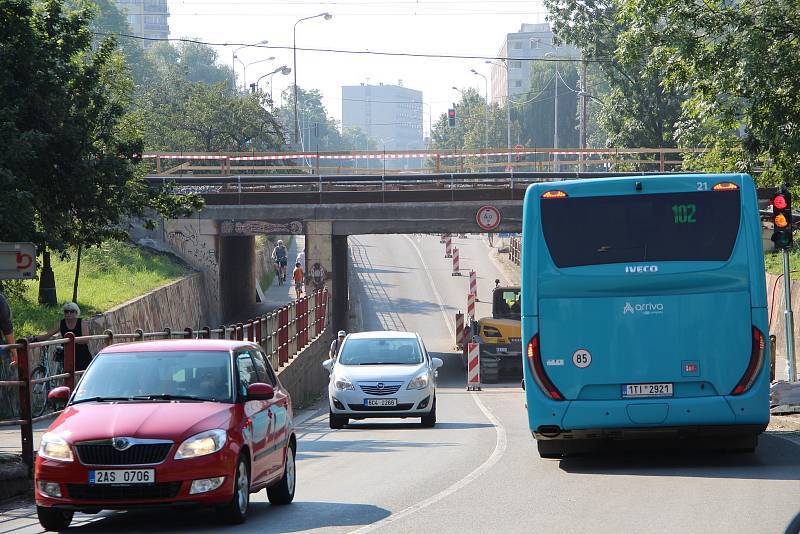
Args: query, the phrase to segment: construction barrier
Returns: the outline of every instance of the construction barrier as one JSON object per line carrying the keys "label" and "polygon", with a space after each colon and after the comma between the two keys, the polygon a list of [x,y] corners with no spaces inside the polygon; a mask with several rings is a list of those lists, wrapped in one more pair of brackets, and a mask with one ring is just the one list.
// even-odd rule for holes
{"label": "construction barrier", "polygon": [[472,294],[477,295],[477,280],[476,273],[474,270],[470,270],[469,274],[470,278],[469,285],[469,292]]}
{"label": "construction barrier", "polygon": [[467,360],[467,391],[481,391],[480,370],[480,365],[479,344],[475,343],[468,343]]}
{"label": "construction barrier", "polygon": [[452,240],[449,234],[446,238],[445,245],[445,257],[447,258],[451,258],[452,256]]}
{"label": "construction barrier", "polygon": [[475,303],[476,295],[472,293],[468,293],[467,298],[467,313],[468,319],[470,323],[475,321]]}
{"label": "construction barrier", "polygon": [[459,252],[458,248],[453,248],[453,253],[452,257],[453,261],[453,270],[451,274],[453,276],[461,276],[459,261]]}
{"label": "construction barrier", "polygon": [[455,322],[456,327],[455,330],[455,342],[456,348],[461,349],[464,343],[464,314],[459,311],[455,316],[456,321]]}

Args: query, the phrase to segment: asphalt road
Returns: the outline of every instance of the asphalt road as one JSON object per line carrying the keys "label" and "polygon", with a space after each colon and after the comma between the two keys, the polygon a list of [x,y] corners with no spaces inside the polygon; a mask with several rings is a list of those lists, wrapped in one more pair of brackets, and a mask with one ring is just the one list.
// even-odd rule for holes
{"label": "asphalt road", "polygon": [[[765,435],[755,456],[711,453],[615,452],[557,460],[540,460],[527,428],[523,396],[515,380],[468,394],[459,358],[452,350],[452,315],[465,306],[468,276],[454,277],[437,238],[426,236],[362,236],[350,239],[352,252],[367,299],[364,308],[364,327],[419,330],[430,351],[446,360],[440,371],[436,428],[422,429],[416,420],[358,422],[339,432],[328,429],[326,408],[302,414],[299,426],[298,487],[294,504],[282,508],[268,505],[264,491],[254,496],[248,523],[226,532],[522,532],[781,532],[800,508],[800,449],[791,433]],[[153,512],[103,513],[98,516],[77,516],[74,530],[92,532],[202,532],[220,529],[209,512]],[[479,296],[486,302],[500,270],[487,258],[485,246],[476,235],[457,240],[465,273],[475,267],[479,277]],[[39,532],[34,512],[29,505],[0,512],[0,532]],[[489,312],[489,303],[478,303],[478,315]]]}

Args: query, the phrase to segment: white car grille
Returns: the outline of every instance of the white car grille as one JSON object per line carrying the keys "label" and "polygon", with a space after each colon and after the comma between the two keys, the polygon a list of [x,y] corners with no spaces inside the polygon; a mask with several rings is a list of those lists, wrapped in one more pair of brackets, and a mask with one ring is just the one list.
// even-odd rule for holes
{"label": "white car grille", "polygon": [[373,382],[369,383],[359,383],[359,386],[364,393],[371,395],[382,396],[394,394],[399,390],[402,385],[402,382]]}

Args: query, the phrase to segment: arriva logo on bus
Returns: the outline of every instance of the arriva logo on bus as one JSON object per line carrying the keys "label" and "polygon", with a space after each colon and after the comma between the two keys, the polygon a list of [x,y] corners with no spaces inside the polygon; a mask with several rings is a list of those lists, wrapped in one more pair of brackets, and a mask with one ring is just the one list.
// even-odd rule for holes
{"label": "arriva logo on bus", "polygon": [[623,314],[633,314],[640,313],[645,315],[656,314],[662,314],[664,311],[664,307],[662,303],[631,304],[630,302],[626,302],[623,310]]}
{"label": "arriva logo on bus", "polygon": [[646,265],[644,266],[625,266],[625,272],[628,273],[658,272],[658,265]]}

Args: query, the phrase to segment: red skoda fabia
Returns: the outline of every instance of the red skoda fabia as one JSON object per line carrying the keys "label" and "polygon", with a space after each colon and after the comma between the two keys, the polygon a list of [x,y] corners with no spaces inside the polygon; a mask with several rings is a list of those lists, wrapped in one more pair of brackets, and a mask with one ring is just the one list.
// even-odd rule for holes
{"label": "red skoda fabia", "polygon": [[250,494],[266,488],[269,501],[274,504],[289,504],[294,498],[296,441],[289,394],[282,386],[258,345],[240,341],[214,340],[172,340],[111,345],[99,353],[71,395],[67,387],[54,389],[49,396],[68,402],[65,409],[42,437],[35,468],[35,495],[39,521],[46,530],[60,530],[68,526],[76,510],[95,514],[99,510],[191,504],[215,507],[223,520],[236,524],[245,521]]}

